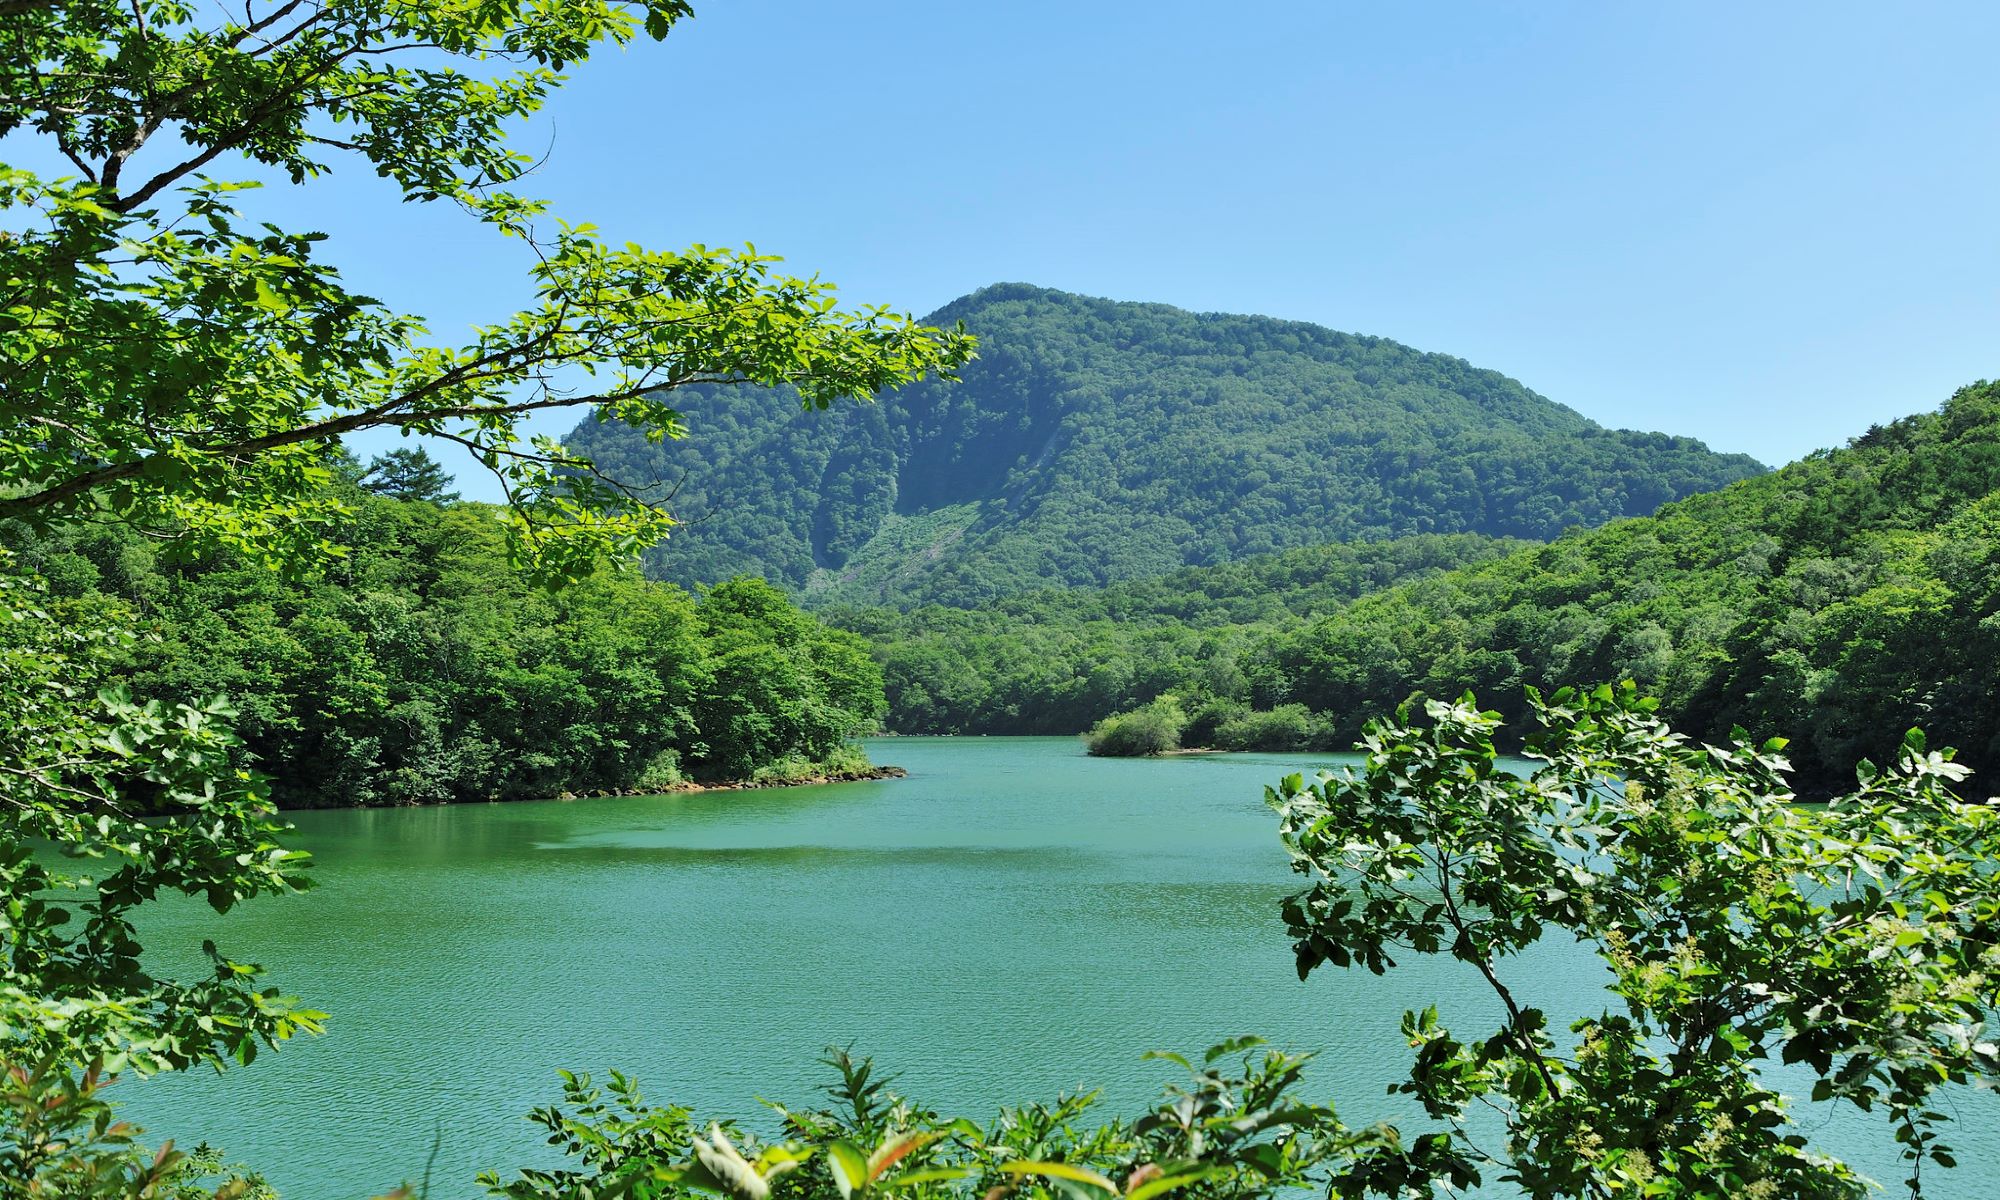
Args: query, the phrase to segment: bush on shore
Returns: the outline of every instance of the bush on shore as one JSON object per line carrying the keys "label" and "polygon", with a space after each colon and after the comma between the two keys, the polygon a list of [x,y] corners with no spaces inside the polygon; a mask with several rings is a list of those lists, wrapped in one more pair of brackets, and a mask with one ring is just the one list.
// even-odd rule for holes
{"label": "bush on shore", "polygon": [[1091,756],[1124,757],[1153,756],[1170,752],[1180,747],[1180,735],[1188,719],[1178,700],[1166,695],[1141,708],[1109,717],[1101,721],[1085,735],[1087,750]]}
{"label": "bush on shore", "polygon": [[1334,734],[1329,722],[1298,703],[1281,705],[1267,711],[1246,709],[1218,725],[1210,742],[1213,747],[1225,750],[1302,751],[1334,749]]}
{"label": "bush on shore", "polygon": [[1284,704],[1270,710],[1255,710],[1236,701],[1211,699],[1188,714],[1180,701],[1169,694],[1139,708],[1101,719],[1085,736],[1088,752],[1093,756],[1134,757],[1158,755],[1185,748],[1239,751],[1323,751],[1337,748],[1331,721],[1298,704]]}

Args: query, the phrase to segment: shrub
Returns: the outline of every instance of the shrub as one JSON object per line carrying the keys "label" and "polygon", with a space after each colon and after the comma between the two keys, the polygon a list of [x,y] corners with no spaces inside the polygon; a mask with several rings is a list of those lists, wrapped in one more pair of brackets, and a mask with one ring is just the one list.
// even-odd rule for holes
{"label": "shrub", "polygon": [[669,748],[658,751],[647,763],[636,781],[637,788],[644,790],[666,790],[683,784],[686,780],[680,765],[680,755],[678,750]]}
{"label": "shrub", "polygon": [[988,1125],[946,1116],[895,1094],[871,1062],[834,1049],[825,1061],[840,1074],[823,1108],[795,1109],[772,1105],[783,1120],[780,1140],[768,1141],[730,1123],[701,1123],[687,1107],[649,1105],[630,1078],[614,1072],[607,1085],[566,1073],[564,1103],[533,1115],[572,1161],[564,1168],[522,1170],[512,1181],[490,1172],[480,1180],[497,1200],[583,1200],[611,1196],[687,1200],[972,1200],[1009,1196],[1023,1200],[1253,1200],[1326,1191],[1335,1167],[1366,1150],[1387,1148],[1386,1133],[1345,1128],[1332,1107],[1307,1100],[1297,1084],[1308,1057],[1264,1049],[1260,1038],[1237,1038],[1212,1047],[1198,1060],[1163,1052],[1148,1056],[1180,1064],[1189,1075],[1135,1121],[1099,1118],[1097,1092],[1003,1109]]}
{"label": "shrub", "polygon": [[1268,711],[1245,710],[1218,726],[1213,741],[1216,747],[1229,750],[1300,751],[1327,748],[1331,738],[1327,723],[1313,714],[1302,704],[1285,704]]}
{"label": "shrub", "polygon": [[1088,753],[1094,756],[1137,757],[1163,754],[1179,748],[1181,733],[1188,721],[1177,699],[1167,695],[1141,708],[1106,718],[1085,735]]}
{"label": "shrub", "polygon": [[[1523,775],[1504,768],[1494,743],[1503,721],[1472,701],[1432,702],[1367,727],[1363,771],[1290,776],[1268,791],[1294,864],[1313,884],[1284,905],[1301,978],[1321,966],[1395,970],[1407,954],[1449,956],[1487,984],[1505,1019],[1495,1033],[1490,1006],[1476,1011],[1469,1034],[1454,1034],[1433,1007],[1402,1018],[1413,1069],[1394,1090],[1417,1099],[1438,1130],[1401,1129],[1397,1145],[1367,1152],[1335,1189],[1343,1197],[1419,1182],[1429,1196],[1435,1166],[1454,1162],[1538,1197],[1769,1197],[1773,1200],[1859,1200],[1869,1188],[1850,1168],[1825,1154],[1784,1093],[1850,1106],[1889,1125],[1909,1167],[1908,1194],[1921,1197],[1925,1167],[1954,1165],[1939,1089],[2000,1079],[2000,1050],[1980,1023],[2000,1005],[2000,808],[1953,792],[1970,772],[1912,730],[1891,766],[1860,765],[1858,787],[1820,807],[1797,804],[1782,740],[1708,745],[1673,732],[1631,685],[1527,696],[1533,716],[1521,753],[1539,765]],[[1576,980],[1540,996],[1507,987],[1511,960],[1544,940],[1594,950],[1608,1002],[1565,1023]],[[1474,1110],[1504,1120],[1504,1137],[1475,1146],[1462,1123]]]}
{"label": "shrub", "polygon": [[851,743],[835,747],[822,758],[815,759],[797,755],[790,755],[757,767],[749,778],[749,782],[760,785],[773,785],[805,782],[868,771],[873,765],[863,749]]}
{"label": "shrub", "polygon": [[1208,700],[1195,709],[1182,733],[1182,745],[1193,747],[1211,747],[1219,745],[1218,732],[1225,725],[1251,713],[1249,706],[1239,701],[1218,698]]}

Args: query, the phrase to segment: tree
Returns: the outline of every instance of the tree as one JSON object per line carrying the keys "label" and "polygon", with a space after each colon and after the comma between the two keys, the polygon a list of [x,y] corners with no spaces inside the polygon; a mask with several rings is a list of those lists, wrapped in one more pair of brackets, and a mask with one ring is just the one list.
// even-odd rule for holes
{"label": "tree", "polygon": [[[838,310],[829,284],[777,274],[771,256],[696,246],[676,253],[603,243],[588,224],[549,223],[545,204],[508,190],[529,164],[504,135],[599,45],[662,37],[690,10],[682,0],[497,0],[479,5],[253,0],[232,12],[161,0],[0,0],[0,136],[38,138],[77,172],[60,178],[0,165],[0,519],[41,527],[81,519],[121,521],[191,548],[228,548],[291,571],[308,571],[331,554],[325,531],[350,508],[337,487],[341,435],[378,426],[460,444],[499,479],[517,561],[542,581],[561,582],[660,539],[672,517],[556,442],[517,431],[525,414],[579,406],[663,440],[685,432],[670,393],[691,383],[788,385],[816,408],[951,369],[971,356],[971,340],[877,308]],[[235,767],[225,702],[167,705],[131,696],[120,681],[136,614],[105,596],[66,600],[0,561],[0,901],[0,1058],[70,1081],[49,1094],[84,1094],[90,1073],[248,1060],[319,1020],[211,945],[212,975],[189,983],[158,978],[143,966],[134,914],[164,892],[203,897],[220,913],[257,894],[304,885],[304,856],[283,848],[264,782]],[[322,256],[324,237],[251,221],[235,205],[250,185],[203,173],[238,156],[298,185],[357,160],[417,202],[445,201],[524,246],[534,305],[479,325],[462,345],[432,342],[419,318],[350,291]]]}
{"label": "tree", "polygon": [[791,606],[782,593],[759,578],[736,578],[708,589],[699,606],[700,627],[708,642],[708,684],[693,702],[693,716],[705,746],[691,764],[702,777],[749,778],[758,766],[789,753],[823,760],[850,737],[869,731],[880,721],[882,674],[857,635],[827,628]]}
{"label": "tree", "polygon": [[[1535,1197],[1860,1197],[1866,1186],[1844,1164],[1814,1151],[1766,1070],[1773,1058],[1810,1074],[1813,1099],[1849,1104],[1887,1120],[1911,1165],[1910,1194],[1920,1195],[1924,1165],[1953,1166],[1932,1099],[1945,1084],[2000,1078],[2000,1051],[1980,1024],[2000,1003],[2000,804],[1966,802],[1951,789],[1969,773],[1912,731],[1890,769],[1861,765],[1858,788],[1823,807],[1800,807],[1784,781],[1783,740],[1702,747],[1670,731],[1629,685],[1529,696],[1537,726],[1525,752],[1543,765],[1524,778],[1500,768],[1493,739],[1501,721],[1465,698],[1369,725],[1364,772],[1287,778],[1268,792],[1296,866],[1315,883],[1285,906],[1301,977],[1325,965],[1392,969],[1400,952],[1452,955],[1482,977],[1504,1014],[1497,1032],[1461,1041],[1431,1009],[1403,1017],[1416,1061],[1401,1091],[1416,1098],[1440,1130],[1364,1153],[1336,1190],[1357,1197],[1382,1181],[1424,1179],[1441,1166],[1497,1174]],[[1507,960],[1559,932],[1596,951],[1618,1007],[1573,1022],[1566,1040],[1551,1031],[1547,1007],[1507,985]],[[1502,1144],[1483,1147],[1467,1117],[1484,1108],[1499,1112]]]}
{"label": "tree", "polygon": [[361,484],[369,491],[398,500],[446,504],[459,499],[459,493],[448,488],[454,479],[422,446],[412,449],[396,449],[371,459]]}
{"label": "tree", "polygon": [[[587,224],[544,225],[546,205],[507,190],[530,164],[503,136],[599,44],[663,36],[689,11],[683,0],[508,0],[468,7],[367,0],[318,5],[271,0],[210,20],[179,0],[18,0],[0,7],[7,47],[0,65],[0,134],[38,134],[79,173],[53,180],[14,167],[0,169],[0,204],[15,232],[0,247],[0,516],[45,521],[97,511],[283,557],[309,553],[339,505],[323,493],[325,443],[351,431],[384,426],[459,443],[500,479],[528,565],[558,575],[659,540],[671,518],[555,441],[518,434],[521,415],[577,406],[661,440],[685,432],[670,392],[696,383],[790,385],[809,407],[861,396],[963,363],[971,341],[879,309],[837,310],[829,284],[774,274],[772,256],[695,246],[678,253],[604,244]],[[482,325],[459,347],[429,343],[421,320],[349,291],[320,256],[322,237],[248,222],[232,203],[245,186],[201,174],[225,155],[242,156],[299,184],[329,172],[339,156],[356,157],[415,201],[450,201],[500,234],[525,241],[537,305]]]}

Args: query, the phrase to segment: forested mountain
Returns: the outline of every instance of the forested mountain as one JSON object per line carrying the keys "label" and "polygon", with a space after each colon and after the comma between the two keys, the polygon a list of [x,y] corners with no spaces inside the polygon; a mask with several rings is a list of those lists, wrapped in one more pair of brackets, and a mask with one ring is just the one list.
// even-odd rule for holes
{"label": "forested mountain", "polygon": [[651,574],[685,584],[758,573],[799,592],[808,603],[968,605],[1049,585],[1095,585],[1319,543],[1458,532],[1548,540],[1572,525],[1596,525],[1761,472],[1748,457],[1714,454],[1693,439],[1606,429],[1494,372],[1388,341],[1263,317],[1198,314],[1156,304],[1122,303],[1013,284],[986,288],[925,319],[940,325],[961,321],[980,338],[980,356],[955,384],[932,380],[883,395],[877,404],[805,414],[794,396],[747,389],[688,389],[676,394],[691,431],[687,439],[658,446],[621,425],[586,421],[567,441],[620,481],[657,488],[687,522],[648,563]]}
{"label": "forested mountain", "polygon": [[[1311,740],[1345,746],[1364,722],[1416,692],[1453,696],[1468,688],[1515,720],[1522,715],[1524,686],[1632,679],[1661,698],[1675,726],[1717,740],[1739,725],[1759,735],[1786,735],[1807,786],[1838,787],[1859,757],[1889,758],[1903,730],[1919,724],[1991,777],[2000,771],[2000,384],[1965,388],[1939,410],[1873,429],[1846,446],[1638,518],[1365,593],[1310,618],[1261,615],[1255,624],[1221,624],[1202,571],[1179,577],[1193,598],[1182,621],[1155,602],[1142,639],[1100,640],[1092,677],[1126,680],[1124,708],[1173,693],[1183,712],[1210,731],[1250,707],[1312,716]],[[923,613],[846,614],[841,619],[873,636],[889,682],[891,727],[996,732],[1012,727],[976,695],[961,705],[965,678],[1014,678],[1051,644],[1091,644],[1098,610],[1080,600],[1023,611],[997,608],[959,615],[959,624],[925,630]],[[1083,725],[1060,685],[1039,696],[1017,687],[1008,699],[1015,712],[1063,711],[1073,729]]]}

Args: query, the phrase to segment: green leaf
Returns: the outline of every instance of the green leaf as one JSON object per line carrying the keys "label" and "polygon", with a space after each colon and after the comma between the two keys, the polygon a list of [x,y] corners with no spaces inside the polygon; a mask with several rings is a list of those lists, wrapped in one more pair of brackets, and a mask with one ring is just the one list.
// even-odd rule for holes
{"label": "green leaf", "polygon": [[867,1160],[857,1148],[845,1141],[836,1141],[825,1146],[829,1169],[835,1184],[844,1200],[858,1190],[865,1188],[870,1178]]}
{"label": "green leaf", "polygon": [[1223,1168],[1207,1167],[1178,1174],[1166,1175],[1147,1181],[1125,1195],[1127,1200],[1147,1200],[1190,1185],[1227,1174]]}
{"label": "green leaf", "polygon": [[907,1132],[890,1136],[869,1155],[866,1168],[866,1179],[871,1182],[878,1178],[893,1165],[917,1149],[944,1135],[937,1132]]}
{"label": "green leaf", "polygon": [[1238,1053],[1244,1050],[1268,1044],[1265,1039],[1252,1035],[1247,1035],[1229,1039],[1210,1047],[1204,1054],[1204,1063],[1211,1064],[1224,1057]]}
{"label": "green leaf", "polygon": [[1000,1164],[1000,1170],[1008,1174],[1021,1175],[1032,1175],[1084,1184],[1115,1196],[1119,1190],[1113,1182],[1098,1173],[1068,1163],[1040,1161],[1014,1161]]}
{"label": "green leaf", "polygon": [[711,1125],[707,1139],[695,1138],[693,1146],[696,1170],[690,1174],[689,1180],[693,1185],[720,1192],[740,1200],[764,1200],[769,1194],[769,1185],[742,1155],[718,1125]]}

